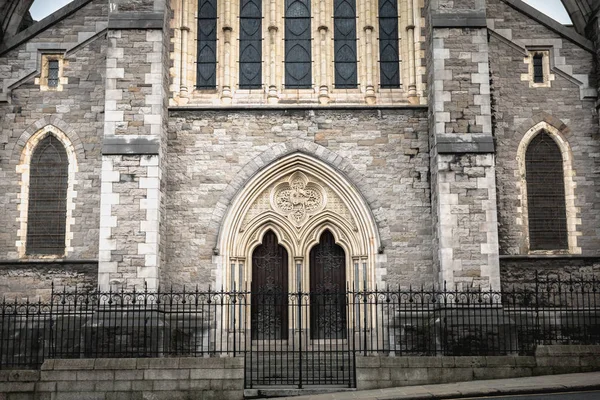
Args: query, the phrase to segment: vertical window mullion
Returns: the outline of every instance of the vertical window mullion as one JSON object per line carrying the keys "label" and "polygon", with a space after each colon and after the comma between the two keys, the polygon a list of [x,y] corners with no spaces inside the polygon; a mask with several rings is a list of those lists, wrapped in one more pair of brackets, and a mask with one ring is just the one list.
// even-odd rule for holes
{"label": "vertical window mullion", "polygon": [[216,89],[216,75],[217,53],[216,49],[217,37],[217,0],[198,0],[197,39],[197,74],[196,87],[199,89]]}
{"label": "vertical window mullion", "polygon": [[239,61],[239,84],[240,88],[247,89],[260,88],[262,84],[262,0],[240,0],[240,38]]}
{"label": "vertical window mullion", "polygon": [[335,88],[357,88],[357,63],[356,40],[356,11],[355,0],[335,0],[334,5],[334,44]]}
{"label": "vertical window mullion", "polygon": [[312,84],[311,67],[311,17],[310,0],[286,0],[285,15],[285,84],[286,88],[311,88]]}
{"label": "vertical window mullion", "polygon": [[379,37],[380,59],[380,86],[383,88],[400,88],[399,55],[398,11],[397,0],[379,0]]}

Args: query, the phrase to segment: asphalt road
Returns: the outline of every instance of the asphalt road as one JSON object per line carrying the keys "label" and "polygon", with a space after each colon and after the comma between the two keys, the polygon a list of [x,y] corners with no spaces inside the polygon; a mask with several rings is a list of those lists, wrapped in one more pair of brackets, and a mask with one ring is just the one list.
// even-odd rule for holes
{"label": "asphalt road", "polygon": [[500,400],[600,400],[600,391],[588,391],[584,392],[556,393],[550,393],[531,395],[515,395],[509,396],[479,397],[467,398],[473,400],[487,399]]}

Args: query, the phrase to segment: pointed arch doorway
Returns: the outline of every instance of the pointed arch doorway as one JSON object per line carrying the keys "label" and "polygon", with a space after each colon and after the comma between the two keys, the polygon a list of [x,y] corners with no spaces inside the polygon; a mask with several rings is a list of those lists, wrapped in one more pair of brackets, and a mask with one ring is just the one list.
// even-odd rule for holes
{"label": "pointed arch doorway", "polygon": [[375,286],[377,278],[385,274],[377,256],[380,242],[374,216],[360,192],[347,177],[328,164],[306,153],[297,152],[278,159],[248,180],[232,201],[222,221],[218,240],[217,281],[227,288],[245,287],[252,292],[244,292],[244,301],[250,303],[249,310],[231,325],[243,327],[246,350],[246,380],[248,388],[265,385],[346,385],[351,387],[355,384],[353,354],[355,312],[347,289],[357,290]]}

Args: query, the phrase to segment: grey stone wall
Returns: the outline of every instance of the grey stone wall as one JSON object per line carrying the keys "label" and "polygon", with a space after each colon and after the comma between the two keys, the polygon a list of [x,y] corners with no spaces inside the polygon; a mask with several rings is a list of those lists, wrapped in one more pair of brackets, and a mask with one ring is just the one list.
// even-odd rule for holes
{"label": "grey stone wall", "polygon": [[150,399],[229,400],[243,399],[244,376],[244,358],[166,358],[144,359],[98,359],[48,360],[44,362],[40,371],[0,371],[0,398],[28,400],[58,398],[62,400],[73,400],[88,399],[93,400]]}
{"label": "grey stone wall", "polygon": [[568,283],[569,279],[584,279],[591,280],[600,278],[600,257],[577,257],[573,258],[563,257],[547,257],[541,256],[519,257],[504,256],[500,258],[501,272],[501,278],[503,289],[507,290],[525,284],[530,284],[535,281],[537,275],[542,278],[549,277],[556,279],[558,278]]}
{"label": "grey stone wall", "polygon": [[[597,211],[598,205],[598,187],[600,177],[598,173],[598,120],[594,108],[594,99],[581,99],[580,87],[557,72],[550,87],[529,87],[529,81],[521,81],[521,74],[528,74],[528,66],[524,62],[524,53],[518,48],[493,33],[490,37],[490,63],[492,90],[492,105],[494,112],[494,133],[497,146],[496,151],[500,254],[524,254],[526,235],[522,224],[517,224],[517,219],[522,219],[518,167],[516,158],[519,144],[525,133],[539,122],[545,121],[563,133],[572,150],[575,188],[575,204],[581,224],[576,228],[580,233],[576,242],[584,255],[600,255],[600,215]],[[574,74],[589,75],[592,83],[594,78],[594,55],[571,41],[562,38],[556,33],[498,0],[489,0],[488,5],[488,15],[494,19],[494,30],[510,36],[519,43],[541,46],[554,46]]]}
{"label": "grey stone wall", "polygon": [[0,133],[0,207],[3,211],[0,217],[0,259],[17,259],[18,221],[21,188],[18,183],[22,177],[16,171],[26,140],[38,130],[51,123],[66,133],[75,147],[79,170],[76,174],[74,218],[76,222],[72,227],[73,237],[71,243],[73,250],[67,257],[71,259],[97,259],[100,182],[100,168],[101,136],[103,127],[104,83],[104,57],[107,45],[104,36],[95,34],[106,24],[108,4],[103,0],[97,0],[37,35],[28,42],[11,50],[0,57],[0,75],[5,85],[36,71],[41,50],[49,49],[71,50],[65,55],[64,76],[69,79],[61,91],[40,91],[39,85],[34,83],[35,73],[15,86],[10,93],[4,91],[10,98],[8,103],[0,103],[0,118],[2,122]]}
{"label": "grey stone wall", "polygon": [[472,356],[450,357],[421,357],[417,356],[407,357],[356,356],[357,389],[362,390],[381,388],[458,382],[465,381],[508,378],[596,371],[600,369],[600,361],[598,357],[600,346],[577,346],[558,345],[554,346],[539,346],[534,356]]}
{"label": "grey stone wall", "polygon": [[97,263],[87,261],[69,263],[61,262],[41,262],[18,262],[0,263],[0,295],[9,299],[22,299],[28,297],[37,301],[38,298],[49,299],[53,284],[57,291],[66,288],[75,288],[79,291],[91,291],[97,287]]}
{"label": "grey stone wall", "polygon": [[170,112],[167,183],[167,267],[161,271],[161,282],[168,285],[197,284],[204,286],[214,281],[212,258],[220,222],[212,219],[213,213],[228,204],[219,204],[219,200],[230,183],[246,169],[256,166],[256,159],[263,166],[275,160],[268,150],[279,144],[287,144],[291,152],[296,148],[309,149],[316,158],[321,158],[325,149],[340,157],[356,174],[351,180],[368,202],[375,217],[384,249],[386,273],[384,279],[393,284],[428,283],[432,282],[431,217],[428,166],[429,161],[426,112],[424,108],[408,108],[391,109],[317,110],[254,110],[226,111],[179,110]]}

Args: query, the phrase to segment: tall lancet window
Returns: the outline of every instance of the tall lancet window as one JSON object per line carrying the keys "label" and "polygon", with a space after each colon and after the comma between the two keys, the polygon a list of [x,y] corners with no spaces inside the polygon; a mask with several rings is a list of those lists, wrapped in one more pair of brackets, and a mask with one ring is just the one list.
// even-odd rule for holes
{"label": "tall lancet window", "polygon": [[525,157],[527,189],[528,215],[530,250],[553,250],[568,249],[568,234],[566,220],[566,208],[563,163],[561,150],[551,136],[542,130],[529,144]]}
{"label": "tall lancet window", "polygon": [[310,0],[285,0],[285,88],[310,88],[312,84],[311,67],[311,17]]}
{"label": "tall lancet window", "polygon": [[262,63],[262,0],[240,0],[240,27],[239,86],[243,89],[249,89],[260,88],[262,83]]}
{"label": "tall lancet window", "polygon": [[29,180],[29,193],[27,225],[26,255],[63,255],[65,251],[65,242],[69,161],[64,146],[54,135],[49,135],[36,146],[31,158]]}
{"label": "tall lancet window", "polygon": [[357,88],[357,63],[356,40],[356,5],[355,0],[334,0],[334,39],[335,71],[335,88]]}
{"label": "tall lancet window", "polygon": [[380,58],[380,86],[383,88],[400,88],[399,55],[398,11],[397,0],[379,0],[379,36]]}
{"label": "tall lancet window", "polygon": [[197,30],[198,33],[197,40],[197,72],[196,87],[199,89],[216,89],[216,75],[217,53],[216,49],[217,39],[217,0],[198,0],[198,7]]}

